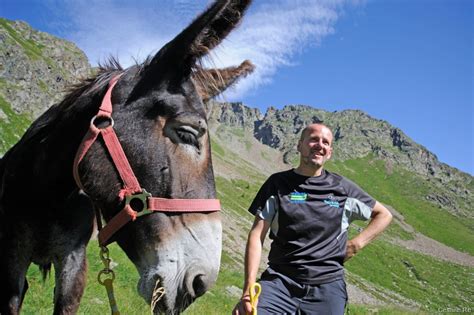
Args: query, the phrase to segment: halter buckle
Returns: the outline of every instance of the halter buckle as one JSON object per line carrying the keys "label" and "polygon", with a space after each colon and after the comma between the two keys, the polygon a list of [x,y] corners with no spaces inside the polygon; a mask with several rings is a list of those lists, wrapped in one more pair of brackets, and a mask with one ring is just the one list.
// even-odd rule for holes
{"label": "halter buckle", "polygon": [[145,189],[142,189],[142,192],[137,194],[129,195],[125,197],[125,204],[130,206],[137,214],[136,216],[138,217],[152,213],[153,211],[149,210],[148,205],[148,201],[147,203],[148,198],[152,196],[152,194],[147,192]]}

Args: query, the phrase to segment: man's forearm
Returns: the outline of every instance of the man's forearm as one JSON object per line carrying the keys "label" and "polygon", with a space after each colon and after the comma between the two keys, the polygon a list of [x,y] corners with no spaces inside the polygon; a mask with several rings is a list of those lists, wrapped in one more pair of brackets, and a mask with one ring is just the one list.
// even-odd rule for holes
{"label": "man's forearm", "polygon": [[250,286],[255,282],[260,263],[263,243],[270,226],[270,223],[256,216],[254,223],[250,231],[246,247],[245,260],[245,275],[243,292],[243,296],[248,295]]}
{"label": "man's forearm", "polygon": [[258,270],[260,264],[262,249],[262,244],[261,239],[259,235],[252,230],[249,235],[248,241],[246,246],[245,263],[245,276],[243,292],[243,296],[248,295],[250,286],[255,282]]}
{"label": "man's forearm", "polygon": [[367,227],[358,235],[351,240],[354,242],[359,246],[358,250],[364,247],[368,244],[374,239],[381,233],[382,233],[389,224],[391,220],[391,216],[383,215],[379,214],[371,220]]}
{"label": "man's forearm", "polygon": [[392,219],[392,216],[388,209],[381,204],[377,202],[374,208],[374,215],[370,222],[364,230],[355,237],[348,241],[347,248],[347,253],[346,260],[352,257],[356,253],[363,248],[379,235],[379,234],[383,232],[390,223]]}

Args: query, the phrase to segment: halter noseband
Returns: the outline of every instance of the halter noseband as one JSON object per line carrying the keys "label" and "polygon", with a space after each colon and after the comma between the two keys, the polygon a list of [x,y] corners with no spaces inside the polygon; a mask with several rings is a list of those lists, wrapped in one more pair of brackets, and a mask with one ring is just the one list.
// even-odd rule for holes
{"label": "halter noseband", "polygon": [[[221,207],[218,199],[176,199],[160,198],[154,197],[144,189],[140,185],[131,167],[115,132],[113,128],[114,124],[112,116],[112,106],[111,97],[112,91],[120,76],[119,74],[110,80],[108,89],[103,99],[97,115],[92,118],[89,129],[81,143],[76,154],[73,167],[73,174],[78,187],[85,191],[80,179],[78,168],[80,163],[92,145],[97,139],[98,135],[101,134],[108,151],[119,174],[123,182],[123,186],[119,193],[120,200],[126,199],[124,208],[109,221],[106,226],[99,230],[98,238],[101,246],[105,246],[110,243],[110,238],[114,234],[127,223],[134,220],[138,217],[155,212],[211,212],[220,211]],[[101,119],[109,122],[108,126],[101,128],[97,127],[95,122]],[[142,205],[141,210],[136,211],[132,208],[131,203],[135,205],[140,201]]]}

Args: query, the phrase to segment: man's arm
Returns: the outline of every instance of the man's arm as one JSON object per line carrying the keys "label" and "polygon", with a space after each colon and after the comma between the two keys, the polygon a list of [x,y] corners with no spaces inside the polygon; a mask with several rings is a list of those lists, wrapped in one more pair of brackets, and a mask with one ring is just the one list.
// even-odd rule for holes
{"label": "man's arm", "polygon": [[255,283],[260,263],[263,243],[270,226],[270,222],[263,220],[258,216],[256,216],[252,227],[249,233],[246,249],[245,258],[245,275],[243,293],[241,300],[236,306],[233,313],[235,315],[243,315],[252,311],[249,296],[249,290],[251,285]]}
{"label": "man's arm", "polygon": [[267,233],[270,226],[270,222],[264,220],[257,216],[256,215],[254,223],[250,231],[246,247],[245,260],[245,279],[243,291],[243,296],[248,295],[250,286],[255,282],[258,270],[260,263],[263,243]]}
{"label": "man's arm", "polygon": [[345,260],[346,261],[353,257],[355,254],[367,245],[389,225],[392,219],[392,215],[388,209],[380,203],[377,200],[372,210],[371,220],[366,228],[359,234],[351,240],[347,241],[347,250]]}

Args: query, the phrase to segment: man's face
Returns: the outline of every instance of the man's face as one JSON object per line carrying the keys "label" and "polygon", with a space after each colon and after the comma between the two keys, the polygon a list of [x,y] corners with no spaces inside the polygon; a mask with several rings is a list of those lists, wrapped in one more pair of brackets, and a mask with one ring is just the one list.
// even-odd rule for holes
{"label": "man's face", "polygon": [[333,138],[332,133],[326,126],[315,124],[309,126],[305,133],[304,137],[299,141],[298,146],[298,152],[300,152],[301,159],[301,163],[311,167],[322,167],[327,160],[331,157],[332,151],[332,142]]}

